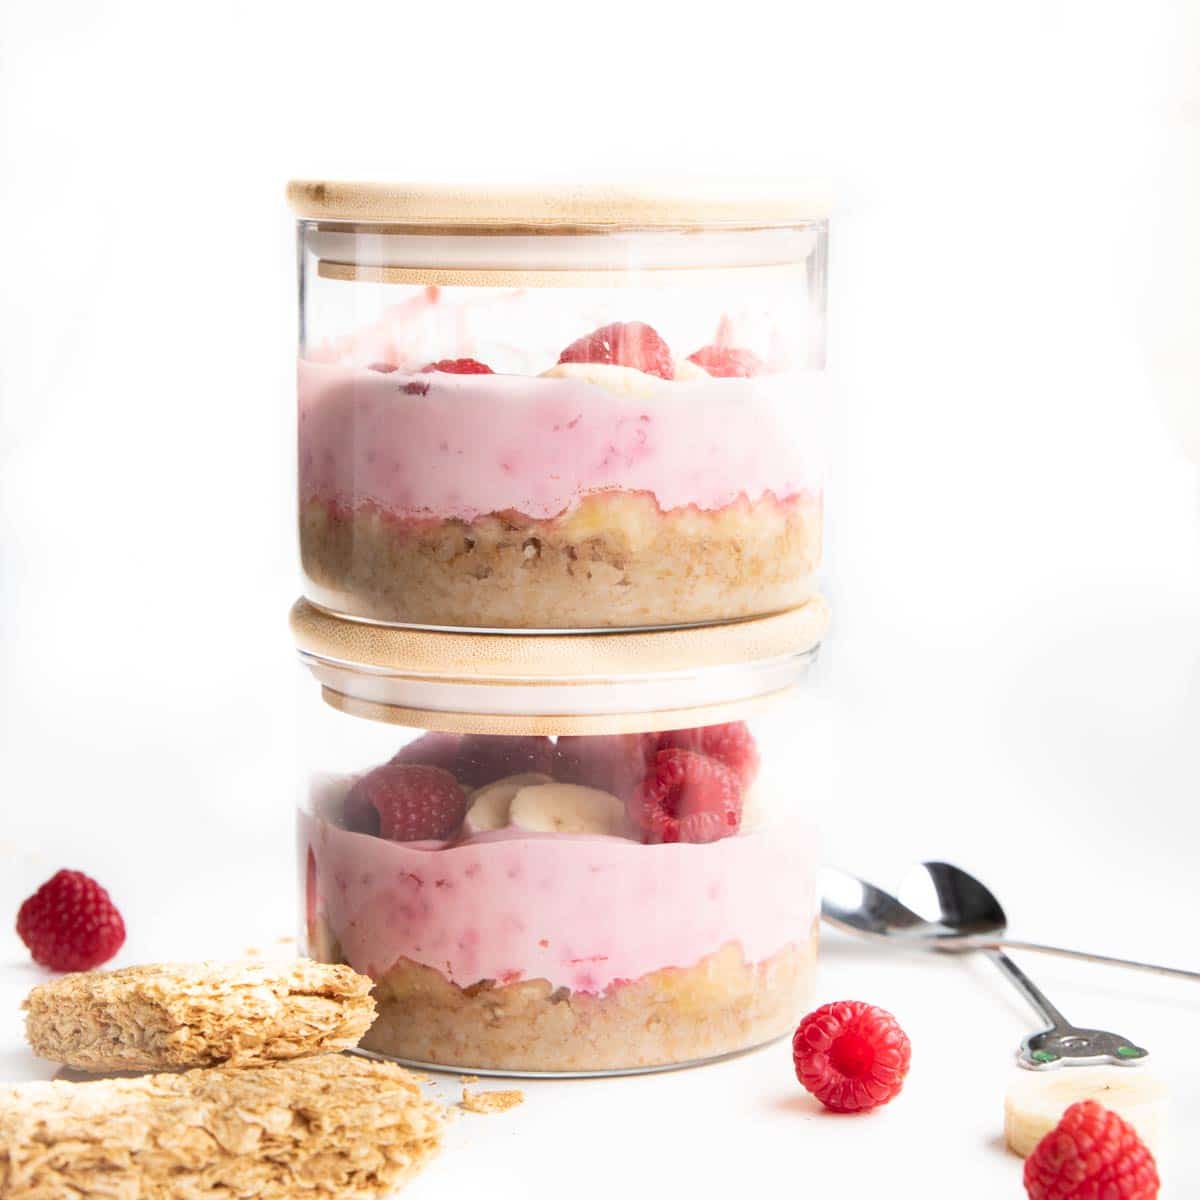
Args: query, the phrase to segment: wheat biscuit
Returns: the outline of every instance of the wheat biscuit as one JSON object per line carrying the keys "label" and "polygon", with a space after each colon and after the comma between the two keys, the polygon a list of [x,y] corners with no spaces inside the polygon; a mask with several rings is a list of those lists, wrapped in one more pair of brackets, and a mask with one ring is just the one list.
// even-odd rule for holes
{"label": "wheat biscuit", "polygon": [[102,1196],[110,1200],[273,1200],[298,1196],[358,1199],[381,1197],[413,1176],[439,1149],[445,1113],[443,1106],[426,1098],[411,1074],[392,1064],[343,1055],[324,1055],[250,1068],[220,1068],[79,1083],[47,1082],[0,1088],[0,1195],[7,1200],[59,1200],[63,1197]]}
{"label": "wheat biscuit", "polygon": [[244,1066],[344,1049],[355,1045],[374,1019],[375,1005],[369,994],[372,982],[346,966],[299,960],[280,963],[213,963],[134,966],[114,971],[71,974],[34,988],[25,1001],[27,1039],[39,1056],[87,1071],[149,1070],[230,1064]]}

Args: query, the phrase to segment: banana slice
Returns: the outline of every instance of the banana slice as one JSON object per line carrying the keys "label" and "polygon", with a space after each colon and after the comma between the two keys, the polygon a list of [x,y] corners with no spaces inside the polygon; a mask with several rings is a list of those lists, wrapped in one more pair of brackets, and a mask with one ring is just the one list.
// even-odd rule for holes
{"label": "banana slice", "polygon": [[539,773],[523,773],[504,778],[484,786],[474,794],[464,820],[463,834],[467,836],[503,828],[508,825],[512,800],[521,789],[528,786],[550,784],[552,777]]}
{"label": "banana slice", "polygon": [[1043,1073],[1015,1068],[1005,1099],[1005,1138],[1009,1148],[1022,1157],[1028,1156],[1042,1138],[1056,1126],[1067,1108],[1077,1101],[1092,1099],[1121,1116],[1133,1126],[1149,1149],[1157,1156],[1164,1137],[1166,1098],[1166,1085],[1149,1072],[1149,1068],[1112,1066],[1066,1067]]}
{"label": "banana slice", "polygon": [[706,380],[712,378],[704,368],[689,359],[685,358],[676,362],[675,367],[675,381],[689,381]]}
{"label": "banana slice", "polygon": [[542,377],[575,379],[600,386],[616,395],[644,399],[661,395],[671,382],[630,367],[612,364],[586,363],[558,363],[542,373]]}
{"label": "banana slice", "polygon": [[624,830],[625,818],[624,806],[616,796],[603,790],[559,782],[522,787],[511,800],[510,825],[532,832],[551,832],[573,834],[597,834],[620,836]]}

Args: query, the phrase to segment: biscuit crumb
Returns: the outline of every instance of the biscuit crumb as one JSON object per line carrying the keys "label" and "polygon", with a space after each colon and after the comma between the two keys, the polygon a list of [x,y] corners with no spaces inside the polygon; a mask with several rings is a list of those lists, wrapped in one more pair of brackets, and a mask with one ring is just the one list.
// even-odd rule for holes
{"label": "biscuit crumb", "polygon": [[524,1103],[524,1093],[519,1090],[499,1090],[471,1093],[464,1087],[459,1107],[468,1112],[479,1114],[491,1114],[507,1111]]}
{"label": "biscuit crumb", "polygon": [[475,1075],[464,1075],[460,1077],[460,1082],[465,1085],[477,1083],[480,1081],[479,1077]]}
{"label": "biscuit crumb", "polygon": [[294,943],[295,938],[291,936],[283,936],[276,939],[276,943],[282,945],[289,945]]}
{"label": "biscuit crumb", "polygon": [[261,950],[253,945],[245,949],[244,953],[245,957],[253,958],[261,956]]}

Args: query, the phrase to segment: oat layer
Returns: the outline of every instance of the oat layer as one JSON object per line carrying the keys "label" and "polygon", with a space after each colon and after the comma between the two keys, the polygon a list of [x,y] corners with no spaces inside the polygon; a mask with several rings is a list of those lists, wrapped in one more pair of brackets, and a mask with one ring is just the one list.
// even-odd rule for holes
{"label": "oat layer", "polygon": [[404,523],[369,507],[350,513],[313,499],[301,507],[300,541],[307,596],[331,611],[387,622],[472,628],[626,628],[700,623],[769,614],[801,604],[813,594],[821,550],[821,499],[814,495],[780,503],[770,496],[752,504],[744,499],[713,512],[684,509],[662,513],[651,495],[614,492],[591,495],[564,516],[541,521],[513,512],[488,514],[469,522],[454,520]]}
{"label": "oat layer", "polygon": [[86,1071],[149,1070],[222,1064],[247,1065],[343,1049],[356,1044],[375,1016],[369,980],[346,967],[300,960],[278,964],[254,963],[137,966],[114,971],[70,974],[33,989],[25,1003],[27,1038],[36,1054]]}
{"label": "oat layer", "polygon": [[763,963],[746,964],[739,946],[731,943],[690,968],[663,968],[636,981],[618,984],[603,996],[552,988],[544,979],[499,986],[487,981],[462,989],[428,967],[403,959],[376,985],[379,1017],[363,1041],[364,1048],[409,1061],[475,1069],[541,1072],[584,1072],[647,1068],[703,1059],[751,1047],[791,1031],[811,1004],[815,976],[816,937],[799,946],[789,946]]}
{"label": "oat layer", "polygon": [[439,1148],[444,1108],[424,1097],[413,1076],[395,1066],[335,1054],[254,1068],[201,1070],[131,1079],[29,1084],[0,1090],[0,1195],[6,1200],[58,1200],[83,1196],[122,1200],[280,1200],[297,1197],[360,1199],[382,1197],[414,1175]]}

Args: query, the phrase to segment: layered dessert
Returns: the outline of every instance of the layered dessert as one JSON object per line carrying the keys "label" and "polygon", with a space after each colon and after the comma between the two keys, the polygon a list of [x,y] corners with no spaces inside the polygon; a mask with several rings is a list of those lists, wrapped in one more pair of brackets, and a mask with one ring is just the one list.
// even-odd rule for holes
{"label": "layered dessert", "polygon": [[[745,324],[722,317],[700,343],[673,347],[647,322],[612,322],[551,346],[545,321],[537,325],[539,345],[516,348],[499,336],[475,335],[469,307],[430,287],[370,328],[307,351],[299,363],[299,482],[301,555],[309,599],[333,611],[391,623],[478,628],[632,628],[725,620],[784,610],[810,597],[821,551],[824,388],[822,372],[796,368],[783,352],[758,354],[737,342],[751,333]],[[520,310],[521,293],[507,297]]]}
{"label": "layered dessert", "polygon": [[665,733],[548,739],[428,734],[403,748],[394,759],[361,775],[318,779],[300,824],[308,952],[323,961],[345,962],[374,979],[379,1016],[362,1045],[406,1061],[481,1070],[588,1072],[648,1068],[703,1059],[748,1047],[789,1032],[811,1000],[816,948],[815,850],[812,838],[786,820],[766,820],[756,750],[748,729],[741,723]]}

